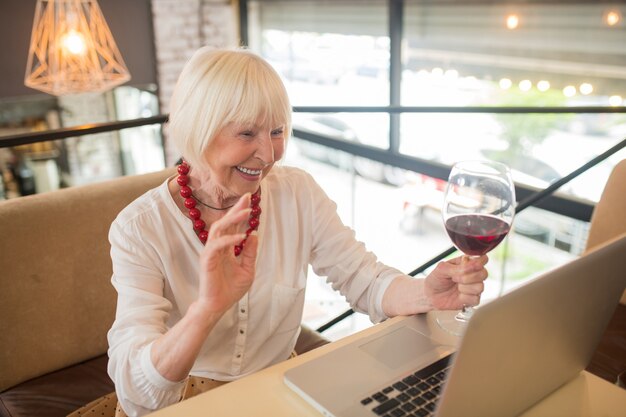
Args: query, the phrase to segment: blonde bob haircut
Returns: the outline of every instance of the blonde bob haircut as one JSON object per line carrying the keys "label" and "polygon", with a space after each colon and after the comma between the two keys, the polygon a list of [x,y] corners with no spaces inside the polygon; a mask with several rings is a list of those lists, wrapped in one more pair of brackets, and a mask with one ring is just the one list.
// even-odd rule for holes
{"label": "blonde bob haircut", "polygon": [[246,49],[214,49],[204,47],[197,50],[182,70],[172,96],[168,126],[170,138],[183,157],[193,166],[206,167],[207,156],[205,152],[210,141],[228,124],[253,125],[269,123],[272,127],[284,126],[285,137],[289,136],[291,129],[291,107],[285,87],[276,71],[261,57]]}

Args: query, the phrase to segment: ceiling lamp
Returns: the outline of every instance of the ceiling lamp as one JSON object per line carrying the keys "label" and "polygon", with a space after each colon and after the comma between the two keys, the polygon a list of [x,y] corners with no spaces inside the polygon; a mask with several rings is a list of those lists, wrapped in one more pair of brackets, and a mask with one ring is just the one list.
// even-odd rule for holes
{"label": "ceiling lamp", "polygon": [[616,26],[621,20],[621,15],[619,11],[615,10],[610,10],[605,14],[604,19],[607,25],[610,26]]}
{"label": "ceiling lamp", "polygon": [[549,81],[545,80],[542,80],[537,83],[537,89],[542,92],[549,90],[550,86],[550,85]]}
{"label": "ceiling lamp", "polygon": [[25,86],[57,96],[85,92],[101,92],[130,80],[130,75],[100,9],[97,0],[37,0],[28,57],[25,79]]}
{"label": "ceiling lamp", "polygon": [[511,30],[518,28],[520,21],[519,16],[516,14],[511,14],[506,17],[506,27]]}
{"label": "ceiling lamp", "polygon": [[592,93],[593,92],[593,88],[592,84],[588,83],[582,83],[579,87],[579,89],[580,93],[584,95],[588,95]]}

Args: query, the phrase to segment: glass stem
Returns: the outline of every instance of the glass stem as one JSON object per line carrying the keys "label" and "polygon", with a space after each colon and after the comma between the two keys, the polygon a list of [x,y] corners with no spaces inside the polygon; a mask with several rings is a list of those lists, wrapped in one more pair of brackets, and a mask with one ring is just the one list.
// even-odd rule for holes
{"label": "glass stem", "polygon": [[455,315],[455,319],[462,322],[466,322],[470,319],[474,312],[474,308],[472,306],[464,305],[462,309]]}

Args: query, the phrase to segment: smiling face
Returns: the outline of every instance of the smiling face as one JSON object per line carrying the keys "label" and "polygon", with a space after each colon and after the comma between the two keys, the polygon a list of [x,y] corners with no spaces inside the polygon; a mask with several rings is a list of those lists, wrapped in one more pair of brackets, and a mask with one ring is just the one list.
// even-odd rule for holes
{"label": "smiling face", "polygon": [[247,192],[255,192],[276,161],[282,158],[291,127],[291,108],[287,92],[277,72],[261,57],[247,50],[215,50],[201,47],[183,69],[172,97],[168,126],[170,137],[182,156],[191,165],[190,184],[200,199],[217,207],[225,207]]}
{"label": "smiling face", "polygon": [[261,180],[269,173],[275,162],[281,159],[285,150],[285,125],[274,126],[266,123],[250,124],[229,123],[212,139],[207,147],[203,156],[203,167],[192,170],[191,176],[198,181],[196,185],[211,200],[223,202],[229,202],[248,192],[254,193],[259,187]]}

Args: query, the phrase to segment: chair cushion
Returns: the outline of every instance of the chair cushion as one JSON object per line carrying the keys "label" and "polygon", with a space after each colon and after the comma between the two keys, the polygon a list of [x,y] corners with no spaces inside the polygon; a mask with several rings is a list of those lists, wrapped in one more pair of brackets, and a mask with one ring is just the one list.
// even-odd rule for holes
{"label": "chair cushion", "polygon": [[12,199],[0,202],[0,296],[0,392],[32,379],[82,362],[106,353],[108,347],[106,335],[114,320],[117,295],[111,283],[112,270],[108,234],[111,223],[122,209],[140,195],[163,182],[175,169],[166,170],[143,175],[121,177],[113,180]]}
{"label": "chair cushion", "polygon": [[114,385],[107,373],[108,355],[103,355],[93,359],[29,380],[0,393],[0,417],[33,417],[59,417],[64,416],[95,399],[114,391]]}

